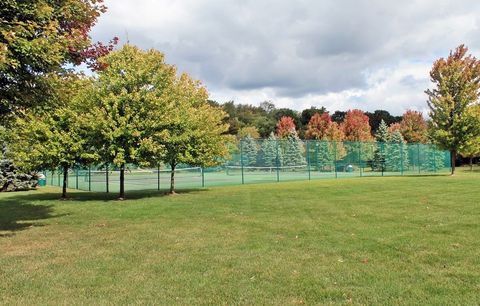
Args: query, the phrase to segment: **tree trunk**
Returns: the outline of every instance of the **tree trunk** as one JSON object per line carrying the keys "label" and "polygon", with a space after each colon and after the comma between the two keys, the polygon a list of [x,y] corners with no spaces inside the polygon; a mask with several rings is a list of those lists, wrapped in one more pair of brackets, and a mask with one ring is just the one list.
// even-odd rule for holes
{"label": "tree trunk", "polygon": [[451,175],[454,175],[455,173],[455,165],[457,154],[456,150],[453,150],[449,153],[451,153]]}
{"label": "tree trunk", "polygon": [[175,181],[174,177],[176,165],[177,164],[173,163],[171,164],[171,168],[170,185],[170,189],[169,193],[171,194],[175,194]]}
{"label": "tree trunk", "polygon": [[64,199],[66,199],[67,196],[68,172],[69,167],[68,166],[64,166],[63,169],[63,181],[62,190],[62,194],[61,198]]}
{"label": "tree trunk", "polygon": [[120,168],[120,187],[119,200],[124,200],[125,198],[124,179],[125,181],[124,173],[125,175],[125,166],[123,163]]}
{"label": "tree trunk", "polygon": [[470,157],[469,159],[470,171],[473,171],[473,157]]}

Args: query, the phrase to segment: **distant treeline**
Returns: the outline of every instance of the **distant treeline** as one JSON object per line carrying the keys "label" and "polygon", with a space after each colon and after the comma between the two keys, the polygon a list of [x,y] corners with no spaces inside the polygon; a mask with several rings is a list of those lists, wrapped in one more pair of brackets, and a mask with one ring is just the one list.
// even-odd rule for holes
{"label": "distant treeline", "polygon": [[[287,108],[276,108],[273,103],[266,101],[257,106],[246,104],[239,104],[232,101],[224,103],[220,103],[216,101],[210,100],[211,105],[221,106],[225,112],[229,115],[228,122],[230,126],[229,133],[233,135],[239,135],[242,129],[255,126],[261,138],[267,138],[271,133],[276,131],[277,122],[284,116],[291,117],[294,121],[298,134],[301,138],[305,138],[307,127],[313,115],[317,113],[320,115],[327,112],[326,107],[312,107],[299,111]],[[395,116],[384,110],[376,110],[372,112],[364,112],[369,119],[369,123],[372,133],[372,137],[376,133],[382,120],[389,126],[402,121],[402,116]],[[347,111],[337,111],[330,113],[332,121],[340,125],[344,121]]]}

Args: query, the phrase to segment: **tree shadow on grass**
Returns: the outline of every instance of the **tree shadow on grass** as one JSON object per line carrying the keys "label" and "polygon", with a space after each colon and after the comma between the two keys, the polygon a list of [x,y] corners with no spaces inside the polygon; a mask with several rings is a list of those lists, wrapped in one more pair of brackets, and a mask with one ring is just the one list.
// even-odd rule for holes
{"label": "tree shadow on grass", "polygon": [[[15,232],[20,231],[35,226],[43,226],[41,221],[52,218],[62,217],[65,214],[55,214],[54,209],[55,204],[60,202],[64,204],[72,203],[72,205],[78,205],[79,202],[99,201],[114,204],[119,202],[117,193],[105,193],[97,192],[75,191],[69,190],[68,200],[60,200],[60,189],[49,188],[49,190],[41,190],[25,192],[17,192],[9,194],[4,197],[0,198],[0,237],[6,237],[13,236]],[[125,201],[142,199],[147,198],[160,198],[169,196],[165,191],[149,190],[139,191],[127,192]],[[184,189],[177,192],[178,197],[184,194],[203,191],[206,189]]]}
{"label": "tree shadow on grass", "polygon": [[58,217],[58,215],[54,215],[52,205],[34,204],[32,202],[39,199],[37,198],[40,196],[45,199],[45,195],[38,194],[34,196],[33,194],[21,194],[17,195],[11,196],[2,199],[0,203],[0,237],[5,237],[12,236],[14,232],[35,226],[43,226],[39,221],[54,217]]}

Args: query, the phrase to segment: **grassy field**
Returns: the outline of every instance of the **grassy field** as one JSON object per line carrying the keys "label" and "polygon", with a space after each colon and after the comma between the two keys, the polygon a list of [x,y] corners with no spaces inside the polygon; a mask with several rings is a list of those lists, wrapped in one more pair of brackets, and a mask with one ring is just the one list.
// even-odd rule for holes
{"label": "grassy field", "polygon": [[222,187],[186,192],[177,196],[164,196],[154,192],[129,194],[130,200],[122,202],[107,200],[116,196],[97,193],[71,192],[72,200],[58,201],[59,189],[50,187],[31,192],[0,194],[0,303],[5,305],[24,304],[179,304],[183,305],[254,304],[292,305],[297,304],[469,304],[480,304],[480,171],[453,176],[364,178],[287,182],[283,183]]}

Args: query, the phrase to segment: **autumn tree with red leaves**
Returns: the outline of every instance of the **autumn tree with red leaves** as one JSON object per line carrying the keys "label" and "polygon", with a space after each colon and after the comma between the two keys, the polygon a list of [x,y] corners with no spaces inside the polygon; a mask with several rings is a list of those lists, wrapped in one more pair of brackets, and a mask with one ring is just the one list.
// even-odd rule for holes
{"label": "autumn tree with red leaves", "polygon": [[292,118],[288,116],[282,116],[278,122],[277,123],[276,128],[277,136],[280,138],[285,138],[293,131],[295,131],[295,124],[293,118]]}
{"label": "autumn tree with red leaves", "polygon": [[337,123],[332,121],[332,119],[328,112],[321,114],[321,115],[317,113],[312,116],[307,126],[306,137],[308,139],[322,140],[337,141],[342,141],[344,138],[344,133],[339,127]]}
{"label": "autumn tree with red leaves", "polygon": [[371,128],[369,124],[369,118],[362,110],[354,109],[347,111],[344,121],[340,124],[341,128],[345,135],[345,139],[349,141],[362,141],[366,142],[374,140],[371,133]]}
{"label": "autumn tree with red leaves", "polygon": [[403,115],[400,124],[400,131],[405,141],[409,143],[426,143],[428,139],[427,136],[427,124],[421,112],[416,111],[412,110],[407,110]]}

